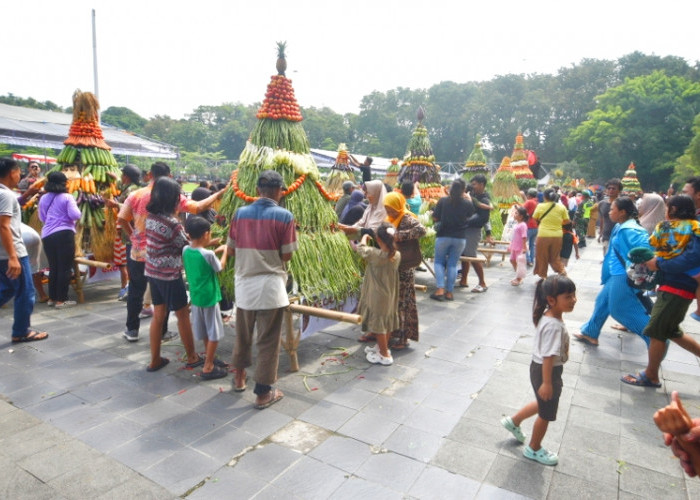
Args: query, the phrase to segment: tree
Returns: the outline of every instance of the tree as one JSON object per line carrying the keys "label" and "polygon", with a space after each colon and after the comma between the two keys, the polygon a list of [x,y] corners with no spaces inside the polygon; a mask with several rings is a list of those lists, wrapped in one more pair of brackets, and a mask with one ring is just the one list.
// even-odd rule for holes
{"label": "tree", "polygon": [[113,106],[108,108],[101,113],[101,121],[106,124],[136,133],[141,133],[148,120],[142,117],[128,108],[124,107],[115,107]]}
{"label": "tree", "polygon": [[700,175],[700,114],[695,116],[692,130],[694,135],[685,151],[683,155],[679,157],[673,170],[672,182],[678,184],[683,184],[688,177]]}
{"label": "tree", "polygon": [[650,75],[629,79],[622,84],[609,90],[599,97],[597,107],[589,114],[588,119],[572,130],[566,141],[572,155],[585,168],[588,178],[608,177],[619,177],[630,162],[635,161],[640,181],[645,189],[660,188],[668,183],[676,159],[681,155],[691,139],[693,119],[700,108],[700,84],[676,76],[670,77],[659,70]]}
{"label": "tree", "polygon": [[64,112],[63,108],[62,108],[51,101],[40,102],[31,97],[27,98],[24,98],[16,96],[9,92],[6,96],[0,96],[0,103],[16,106],[59,112]]}

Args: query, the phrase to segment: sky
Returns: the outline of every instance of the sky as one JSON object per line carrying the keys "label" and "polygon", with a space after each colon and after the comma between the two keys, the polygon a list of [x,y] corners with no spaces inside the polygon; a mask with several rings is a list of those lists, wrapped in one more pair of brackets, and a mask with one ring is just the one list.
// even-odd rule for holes
{"label": "sky", "polygon": [[359,113],[362,98],[374,91],[384,92],[399,87],[423,90],[443,81],[485,81],[504,74],[553,74],[586,58],[614,60],[635,51],[662,56],[680,56],[693,65],[700,57],[696,22],[700,15],[700,2],[669,0],[661,4],[644,0],[589,0],[581,3],[558,0],[488,0],[479,2],[452,0],[356,0],[352,2],[332,0],[201,0],[194,2],[150,0],[37,0],[3,2],[3,74],[0,80],[0,95],[14,94],[68,107],[74,90],[94,91],[92,27],[92,8],[96,19],[98,94],[103,110],[111,106],[127,107],[147,119],[159,114],[181,119],[201,105],[262,102],[271,75],[276,74],[276,41],[287,41],[287,76],[292,79],[297,99],[301,107],[328,107],[339,113]]}

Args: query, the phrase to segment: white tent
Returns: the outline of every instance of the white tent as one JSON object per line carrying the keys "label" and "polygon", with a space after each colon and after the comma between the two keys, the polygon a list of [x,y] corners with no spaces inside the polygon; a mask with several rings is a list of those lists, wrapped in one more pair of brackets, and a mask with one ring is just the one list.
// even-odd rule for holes
{"label": "white tent", "polygon": [[[71,114],[8,105],[0,103],[0,143],[12,145],[48,148],[60,151],[64,147],[63,142],[67,137],[72,118]],[[102,124],[104,139],[111,148],[113,154],[133,156],[172,159],[177,158],[177,153],[174,146],[144,138],[120,129]]]}

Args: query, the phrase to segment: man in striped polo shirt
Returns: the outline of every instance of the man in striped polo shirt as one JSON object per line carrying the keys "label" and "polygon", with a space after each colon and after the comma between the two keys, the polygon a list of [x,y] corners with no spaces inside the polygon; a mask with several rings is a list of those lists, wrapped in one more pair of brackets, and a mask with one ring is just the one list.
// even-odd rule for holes
{"label": "man in striped polo shirt", "polygon": [[227,244],[229,256],[235,256],[236,334],[233,357],[233,362],[236,372],[234,379],[234,391],[240,392],[246,389],[246,368],[252,365],[252,346],[255,327],[257,322],[257,340],[258,356],[254,378],[257,410],[266,408],[283,398],[283,392],[271,386],[277,379],[281,331],[284,310],[289,304],[286,288],[287,273],[285,263],[289,261],[297,247],[295,223],[292,213],[278,205],[285,189],[282,176],[274,170],[265,170],[258,176],[257,189],[260,197],[253,204],[239,208],[234,215],[230,228]]}

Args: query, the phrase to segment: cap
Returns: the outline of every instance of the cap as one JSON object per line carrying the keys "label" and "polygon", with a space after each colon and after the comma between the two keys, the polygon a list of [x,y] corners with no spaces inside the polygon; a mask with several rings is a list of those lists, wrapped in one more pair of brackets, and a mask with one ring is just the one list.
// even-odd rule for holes
{"label": "cap", "polygon": [[342,188],[344,191],[348,191],[357,187],[357,186],[353,181],[347,180],[346,181],[342,183]]}
{"label": "cap", "polygon": [[284,185],[284,181],[281,175],[277,172],[273,170],[265,170],[260,173],[258,178],[257,185],[260,188],[276,188],[287,189]]}

